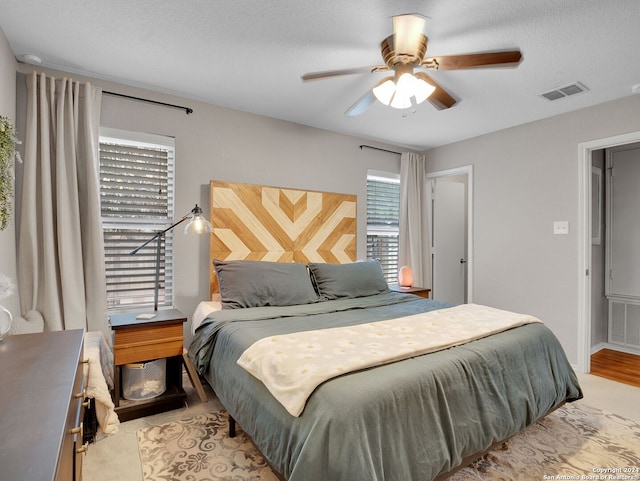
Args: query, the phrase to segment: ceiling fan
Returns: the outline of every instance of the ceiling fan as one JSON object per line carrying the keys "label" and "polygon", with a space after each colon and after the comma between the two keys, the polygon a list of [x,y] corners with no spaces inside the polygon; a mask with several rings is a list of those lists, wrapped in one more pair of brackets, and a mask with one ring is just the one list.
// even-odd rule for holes
{"label": "ceiling fan", "polygon": [[417,14],[406,14],[393,17],[393,33],[381,42],[381,52],[385,65],[309,73],[302,76],[304,81],[354,74],[392,71],[393,75],[383,79],[346,111],[346,115],[353,116],[362,114],[376,99],[385,104],[396,108],[405,109],[427,100],[439,110],[447,109],[456,104],[456,100],[426,73],[415,69],[434,70],[454,70],[478,67],[497,67],[518,65],[522,57],[520,50],[490,52],[447,56],[425,57],[427,46],[427,37],[423,34],[426,18]]}

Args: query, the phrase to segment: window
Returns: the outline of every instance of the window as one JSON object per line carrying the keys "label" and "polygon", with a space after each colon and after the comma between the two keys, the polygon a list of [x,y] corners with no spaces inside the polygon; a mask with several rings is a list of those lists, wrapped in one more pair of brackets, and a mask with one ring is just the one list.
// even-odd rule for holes
{"label": "window", "polygon": [[376,172],[369,172],[367,179],[367,259],[379,259],[387,282],[392,283],[397,283],[399,234],[399,216],[400,184],[399,175],[395,174]]}
{"label": "window", "polygon": [[[101,128],[100,143],[100,185],[102,220],[104,239],[108,310],[113,311],[138,310],[153,307],[154,295],[156,256],[156,241],[152,242],[133,256],[129,253],[161,230],[173,225],[174,183],[174,162],[175,146],[173,138],[140,133]],[[161,245],[159,295],[158,306],[173,306],[173,232],[167,232]]]}

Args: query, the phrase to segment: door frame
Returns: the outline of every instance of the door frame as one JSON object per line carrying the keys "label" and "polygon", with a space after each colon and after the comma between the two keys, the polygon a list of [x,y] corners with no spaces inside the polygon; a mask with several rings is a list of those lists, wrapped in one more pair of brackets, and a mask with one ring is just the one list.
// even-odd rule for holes
{"label": "door frame", "polygon": [[[466,254],[467,266],[467,296],[466,303],[473,303],[473,217],[473,165],[468,165],[460,167],[439,171],[427,173],[426,177],[430,181],[434,179],[451,176],[463,175],[467,174],[467,217],[466,221],[467,227],[467,250]],[[430,236],[433,234],[430,227]]]}
{"label": "door frame", "polygon": [[610,148],[631,143],[640,142],[640,131],[581,143],[577,144],[579,151],[578,158],[578,193],[579,197],[578,208],[578,331],[578,363],[577,367],[580,372],[586,373],[590,372],[591,340],[591,261],[592,249],[591,245],[592,239],[591,218],[592,180],[591,182],[592,151]]}

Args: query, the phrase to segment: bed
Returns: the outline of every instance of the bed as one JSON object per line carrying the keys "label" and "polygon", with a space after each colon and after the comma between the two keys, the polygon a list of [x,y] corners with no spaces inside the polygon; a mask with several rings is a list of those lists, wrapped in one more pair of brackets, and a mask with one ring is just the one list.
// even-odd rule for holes
{"label": "bed", "polygon": [[[481,306],[457,306],[388,290],[377,261],[338,264],[239,260],[215,261],[221,308],[208,306],[188,351],[197,369],[208,381],[231,416],[251,438],[277,473],[287,481],[426,481],[442,477],[530,425],[560,405],[582,398],[580,386],[555,335],[540,321],[531,317]],[[311,394],[300,399],[287,390],[288,380],[272,386],[270,377],[291,376],[287,366],[303,377],[324,367],[348,344],[363,341],[355,350],[393,351],[415,338],[424,337],[429,345],[400,355],[395,352],[377,364],[347,355],[344,362],[356,366],[352,371],[339,371],[307,388]],[[474,329],[480,324],[492,324],[493,318],[506,320],[502,327],[467,337],[448,339],[453,334]],[[361,332],[377,327],[381,342],[374,342]],[[316,352],[307,366],[303,339],[311,339],[308,349]],[[419,322],[426,335],[401,332]],[[444,341],[434,347],[431,338],[436,331],[443,333]],[[285,353],[290,359],[277,366],[273,358]],[[289,351],[297,343],[302,351]]]}

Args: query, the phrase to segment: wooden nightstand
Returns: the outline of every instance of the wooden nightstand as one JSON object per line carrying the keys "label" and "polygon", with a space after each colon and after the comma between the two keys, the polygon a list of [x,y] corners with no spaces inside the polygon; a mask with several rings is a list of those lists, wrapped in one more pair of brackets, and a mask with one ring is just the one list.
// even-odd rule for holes
{"label": "wooden nightstand", "polygon": [[[153,319],[136,319],[137,313],[120,314],[110,316],[110,322],[114,335],[113,346],[115,371],[114,376],[114,403],[120,420],[124,421],[182,407],[186,396],[182,386],[183,324],[187,319],[179,310],[157,310]],[[121,399],[121,365],[152,360],[166,357],[166,391],[158,397],[141,401],[132,401]]]}
{"label": "wooden nightstand", "polygon": [[394,285],[389,285],[389,287],[392,291],[417,295],[426,299],[430,299],[430,294],[431,288],[414,287],[416,286],[410,287],[402,287],[396,284],[392,284]]}

